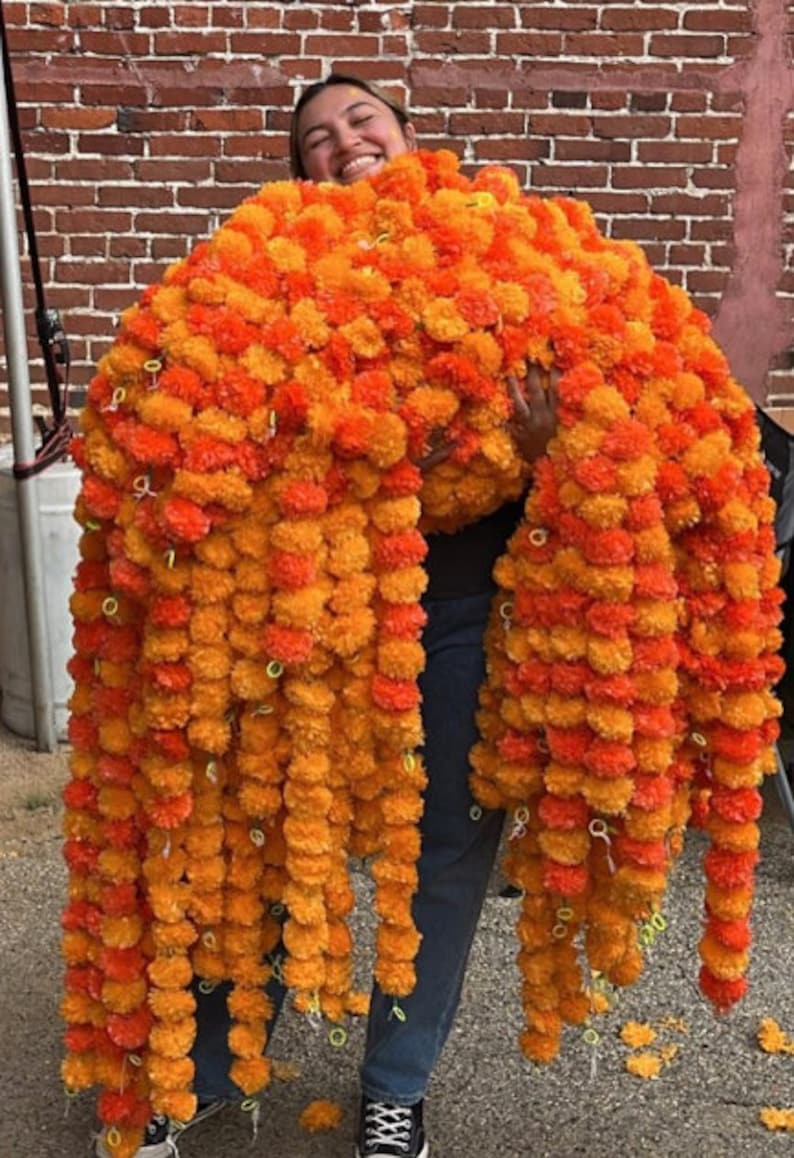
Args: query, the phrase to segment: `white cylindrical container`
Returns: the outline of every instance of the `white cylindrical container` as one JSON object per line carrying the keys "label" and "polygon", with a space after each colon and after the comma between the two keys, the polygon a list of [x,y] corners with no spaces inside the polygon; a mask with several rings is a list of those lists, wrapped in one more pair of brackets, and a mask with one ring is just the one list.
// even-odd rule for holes
{"label": "white cylindrical container", "polygon": [[[44,567],[46,610],[56,731],[59,738],[66,738],[67,703],[73,687],[65,666],[71,654],[72,626],[69,605],[73,577],[78,558],[79,527],[72,517],[80,482],[80,473],[72,462],[60,462],[50,466],[37,477],[38,500]],[[0,445],[0,629],[0,719],[12,732],[35,739],[35,729],[22,566],[22,554],[17,515],[16,486],[12,471],[13,448]]]}

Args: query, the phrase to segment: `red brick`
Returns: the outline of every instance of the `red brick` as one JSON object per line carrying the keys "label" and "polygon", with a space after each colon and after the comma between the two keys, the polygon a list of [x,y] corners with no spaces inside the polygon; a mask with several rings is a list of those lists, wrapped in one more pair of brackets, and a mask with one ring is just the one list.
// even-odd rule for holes
{"label": "red brick", "polygon": [[659,166],[632,166],[628,165],[614,168],[612,181],[615,188],[685,188],[688,183],[688,171],[685,167]]}
{"label": "red brick", "polygon": [[599,12],[598,7],[580,7],[573,5],[558,6],[547,3],[535,3],[521,6],[519,12],[522,26],[526,28],[566,31],[570,30],[579,31],[597,28]]}
{"label": "red brick", "polygon": [[53,29],[44,29],[38,30],[27,28],[23,29],[7,27],[7,42],[12,62],[16,54],[26,58],[32,53],[65,54],[74,52],[74,37],[69,31],[57,31]]}
{"label": "red brick", "polygon": [[554,142],[554,158],[558,161],[609,161],[627,163],[631,160],[631,146],[628,142],[620,141],[596,141],[589,139],[579,139],[557,138]]}
{"label": "red brick", "polygon": [[133,163],[127,159],[120,159],[88,157],[70,158],[57,160],[54,169],[55,180],[59,183],[74,181],[101,183],[109,181],[120,181],[137,179]]}
{"label": "red brick", "polygon": [[718,35],[666,35],[661,33],[650,38],[650,55],[664,57],[678,57],[686,59],[719,57],[725,53],[725,37]]}
{"label": "red brick", "polygon": [[31,3],[29,10],[29,18],[31,24],[42,24],[50,26],[59,27],[65,23],[65,16],[64,5],[52,3],[47,4],[41,3]]}
{"label": "red brick", "polygon": [[467,134],[482,135],[487,134],[511,136],[522,134],[525,128],[525,115],[520,112],[492,111],[466,111],[464,112],[453,112],[450,117],[449,126],[451,132],[455,134]]}
{"label": "red brick", "polygon": [[179,28],[191,27],[189,28],[205,27],[214,21],[215,11],[211,12],[209,5],[191,5],[178,3],[169,5],[171,9],[174,25]]}
{"label": "red brick", "polygon": [[561,35],[552,33],[518,32],[499,32],[496,36],[496,56],[505,56],[556,57],[562,55],[563,39]]}
{"label": "red brick", "polygon": [[81,208],[58,208],[55,217],[55,229],[67,235],[78,233],[91,233],[118,234],[131,231],[132,216],[130,212],[113,211],[94,208],[89,209]]}
{"label": "red brick", "polygon": [[667,240],[679,240],[686,235],[686,224],[680,220],[662,220],[644,217],[639,219],[635,218],[616,219],[613,223],[611,235],[617,239],[634,240],[646,240],[650,239]]}
{"label": "red brick", "polygon": [[[350,32],[355,30],[355,25],[353,14],[349,11],[327,10],[321,13],[320,20],[320,27],[325,30],[339,32]],[[383,26],[382,22],[378,19],[378,26],[373,30],[379,32],[382,30]],[[368,15],[375,15],[380,16],[380,14],[372,13]]]}
{"label": "red brick", "polygon": [[256,179],[247,184],[242,184],[224,187],[220,185],[199,188],[181,187],[177,192],[176,200],[178,205],[183,205],[192,209],[202,209],[209,213],[219,210],[230,211],[237,207],[243,199],[256,191],[264,182],[261,166],[257,170]]}
{"label": "red brick", "polygon": [[106,251],[106,239],[104,235],[99,234],[97,235],[78,235],[70,237],[70,250],[73,256],[90,257],[100,257],[104,255]]}
{"label": "red brick", "polygon": [[722,32],[752,32],[753,28],[752,12],[749,6],[735,9],[727,9],[710,3],[705,9],[693,9],[683,13],[683,27],[687,30],[713,33]]}
{"label": "red brick", "polygon": [[180,136],[165,135],[152,137],[149,143],[149,150],[152,157],[167,158],[163,166],[165,172],[167,159],[175,157],[216,157],[220,155],[221,145],[218,136],[192,135],[187,135]]}
{"label": "red brick", "polygon": [[119,8],[117,7],[105,12],[105,26],[110,29],[134,29],[136,13],[128,8]]}
{"label": "red brick", "polygon": [[238,28],[244,26],[244,11],[238,4],[225,6],[217,4],[213,6],[211,16],[211,22],[214,27],[233,28]]}
{"label": "red brick", "polygon": [[196,110],[191,119],[192,125],[201,130],[224,132],[232,130],[258,132],[263,128],[263,113],[261,108],[224,108],[211,110]]}
{"label": "red brick", "polygon": [[116,123],[116,109],[84,108],[42,107],[41,112],[41,123],[45,128],[82,129],[94,129],[107,128]]}
{"label": "red brick", "polygon": [[612,57],[619,59],[626,57],[641,57],[645,55],[645,43],[642,35],[619,34],[591,32],[584,33],[569,33],[565,35],[564,45],[565,53],[575,56]]}
{"label": "red brick", "polygon": [[232,52],[239,55],[260,55],[266,57],[277,57],[283,54],[290,54],[299,53],[301,46],[301,39],[298,34],[291,32],[256,32],[249,31],[232,33],[230,37],[230,47]]}
{"label": "red brick", "polygon": [[377,59],[379,48],[378,38],[371,36],[354,36],[342,38],[331,35],[314,34],[308,33],[305,38],[303,49],[307,54],[331,55],[337,52],[343,45],[345,53],[370,59]]}
{"label": "red brick", "polygon": [[135,218],[135,228],[137,233],[163,233],[167,235],[177,235],[182,236],[186,234],[199,235],[206,231],[207,221],[206,214],[188,214],[181,210],[174,210],[166,212],[139,212]]}
{"label": "red brick", "polygon": [[170,8],[159,7],[149,4],[138,12],[139,22],[142,27],[157,28],[169,27],[170,23]]}
{"label": "red brick", "polygon": [[644,116],[633,114],[623,116],[610,117],[596,116],[592,118],[593,132],[596,137],[637,139],[642,138],[658,138],[665,137],[670,133],[671,121],[670,117],[656,116]]}
{"label": "red brick", "polygon": [[486,139],[474,141],[474,155],[478,161],[500,162],[510,160],[538,160],[549,156],[550,146],[549,141],[533,139]]}
{"label": "red brick", "polygon": [[514,28],[516,24],[516,13],[513,5],[490,4],[486,6],[462,4],[456,6],[453,12],[452,22],[454,27],[479,29],[486,28]]}
{"label": "red brick", "polygon": [[443,31],[417,31],[414,35],[416,50],[420,53],[439,56],[463,54],[468,55],[487,55],[490,51],[490,34],[486,32],[451,30]]}
{"label": "red brick", "polygon": [[567,189],[574,190],[580,187],[603,187],[607,184],[609,172],[608,167],[603,165],[556,165],[542,164],[533,168],[533,185],[540,187],[550,187],[556,189]]}
{"label": "red brick", "polygon": [[627,110],[626,94],[621,92],[607,91],[594,91],[590,97],[590,103],[593,110],[606,111],[610,111]]}
{"label": "red brick", "polygon": [[[167,179],[169,184],[190,183],[197,183],[207,181],[211,178],[211,163],[209,159],[185,160],[170,160],[167,165]],[[164,180],[164,166],[162,161],[156,160],[143,159],[135,162],[134,169],[136,179],[144,184],[159,183]]]}
{"label": "red brick", "polygon": [[175,56],[186,56],[222,53],[226,50],[227,40],[226,34],[222,32],[214,32],[204,29],[200,31],[159,31],[154,34],[154,51],[156,55]]}
{"label": "red brick", "polygon": [[97,195],[97,203],[103,207],[120,207],[151,208],[164,207],[173,204],[173,195],[170,187],[156,186],[145,186],[139,183],[132,185],[114,186],[110,185],[99,187]]}
{"label": "red brick", "polygon": [[102,26],[103,5],[97,3],[93,4],[81,3],[68,3],[63,6],[68,24],[72,27],[98,27]]}
{"label": "red brick", "polygon": [[636,3],[633,7],[619,8],[605,6],[601,15],[600,27],[605,30],[614,31],[650,31],[677,28],[679,16],[675,10],[654,6],[641,6]]}
{"label": "red brick", "polygon": [[697,139],[721,139],[740,138],[742,129],[742,122],[741,117],[696,116],[679,116],[676,122],[676,136],[683,138],[691,137]]}
{"label": "red brick", "polygon": [[736,189],[736,174],[734,170],[709,166],[708,168],[695,170],[692,176],[692,183],[699,188],[705,188],[731,190]]}
{"label": "red brick", "polygon": [[652,196],[651,205],[651,211],[655,213],[666,213],[688,215],[699,217],[721,217],[727,213],[729,206],[729,199],[718,195],[697,197],[677,192],[670,194],[663,194]]}
{"label": "red brick", "polygon": [[[247,5],[245,12],[245,25],[249,28],[262,28],[277,29],[282,26],[286,28],[313,27],[317,25],[317,15],[311,10],[303,9],[280,11],[274,4],[266,7]],[[309,24],[291,23],[303,12],[314,22]]]}
{"label": "red brick", "polygon": [[705,95],[701,93],[689,92],[674,92],[671,97],[670,106],[671,110],[675,112],[697,112],[705,110],[707,106],[707,101]]}
{"label": "red brick", "polygon": [[421,27],[448,27],[451,9],[447,4],[417,4],[413,9],[413,22],[415,30]]}
{"label": "red brick", "polygon": [[125,60],[131,57],[148,55],[151,40],[148,34],[106,31],[85,30],[80,35],[81,52],[93,55],[105,55],[114,56]]}
{"label": "red brick", "polygon": [[706,263],[707,253],[705,245],[693,245],[671,245],[668,254],[668,258],[671,263],[678,266],[702,267]]}
{"label": "red brick", "polygon": [[712,163],[714,154],[714,145],[710,141],[639,141],[637,148],[637,159],[644,163],[672,163],[699,164]]}
{"label": "red brick", "polygon": [[148,249],[148,242],[142,238],[126,236],[110,238],[109,252],[111,257],[131,258],[136,258],[145,257]]}
{"label": "red brick", "polygon": [[129,266],[126,262],[104,259],[100,261],[83,261],[64,259],[57,262],[57,280],[61,282],[74,282],[84,285],[121,284],[129,281]]}

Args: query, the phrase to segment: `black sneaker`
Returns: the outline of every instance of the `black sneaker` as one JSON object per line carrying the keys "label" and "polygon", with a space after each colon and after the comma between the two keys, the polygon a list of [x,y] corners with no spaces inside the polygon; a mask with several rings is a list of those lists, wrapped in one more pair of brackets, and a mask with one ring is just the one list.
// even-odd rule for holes
{"label": "black sneaker", "polygon": [[[168,1117],[157,1115],[152,1118],[146,1128],[143,1142],[133,1158],[178,1158],[178,1152],[173,1137]],[[112,1158],[112,1149],[108,1146],[107,1131],[103,1130],[96,1140],[94,1152],[96,1158]]]}
{"label": "black sneaker", "polygon": [[361,1106],[358,1143],[356,1149],[356,1158],[427,1158],[429,1151],[423,1127],[423,1101],[409,1107],[364,1099]]}
{"label": "black sneaker", "polygon": [[[175,1139],[186,1130],[212,1116],[223,1108],[226,1103],[222,1100],[203,1100],[199,1099],[196,1115],[186,1123],[173,1123],[166,1117],[159,1115],[154,1116],[147,1125],[143,1142],[132,1158],[179,1158]],[[107,1143],[107,1131],[102,1131],[96,1141],[94,1153],[96,1158],[112,1158],[112,1152]]]}

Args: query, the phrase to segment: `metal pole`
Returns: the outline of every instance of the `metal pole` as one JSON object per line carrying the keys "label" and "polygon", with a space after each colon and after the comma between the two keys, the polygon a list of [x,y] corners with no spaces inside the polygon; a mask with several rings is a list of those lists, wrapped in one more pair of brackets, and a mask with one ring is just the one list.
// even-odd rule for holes
{"label": "metal pole", "polygon": [[[27,346],[11,158],[11,146],[5,78],[0,68],[0,297],[2,308],[15,461],[28,462],[35,456]],[[52,752],[57,748],[45,598],[37,481],[35,477],[17,481],[16,494],[22,556],[36,745],[39,751]]]}

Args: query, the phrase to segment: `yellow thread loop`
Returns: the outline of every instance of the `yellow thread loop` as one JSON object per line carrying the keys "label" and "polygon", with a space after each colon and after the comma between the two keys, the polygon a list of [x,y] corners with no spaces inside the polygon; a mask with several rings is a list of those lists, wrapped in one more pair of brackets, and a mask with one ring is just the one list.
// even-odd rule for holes
{"label": "yellow thread loop", "polygon": [[150,374],[157,374],[162,367],[162,363],[157,359],[150,359],[143,363],[143,369]]}
{"label": "yellow thread loop", "polygon": [[482,808],[477,804],[473,804],[469,810],[469,816],[472,821],[477,822],[482,818],[483,812]]}
{"label": "yellow thread loop", "polygon": [[405,752],[403,755],[403,767],[408,772],[414,771],[416,764],[416,756],[411,752]]}
{"label": "yellow thread loop", "polygon": [[328,1040],[332,1047],[337,1048],[341,1048],[345,1046],[348,1039],[348,1035],[344,1028],[337,1026],[331,1029],[328,1034]]}
{"label": "yellow thread loop", "polygon": [[283,665],[280,661],[275,660],[271,660],[266,667],[266,673],[268,677],[274,680],[278,679],[282,675],[284,670]]}
{"label": "yellow thread loop", "polygon": [[273,706],[269,704],[264,703],[258,705],[254,709],[252,713],[253,716],[266,716],[272,714],[274,710]]}
{"label": "yellow thread loop", "polygon": [[530,542],[533,546],[539,547],[543,546],[547,543],[549,535],[548,531],[544,528],[533,528],[529,533],[528,537]]}
{"label": "yellow thread loop", "polygon": [[122,1139],[121,1134],[117,1127],[113,1126],[107,1131],[105,1137],[105,1144],[111,1149],[115,1149],[120,1146]]}
{"label": "yellow thread loop", "polygon": [[169,569],[173,569],[175,567],[176,557],[176,550],[173,548],[169,548],[165,553],[165,558],[166,564]]}
{"label": "yellow thread loop", "polygon": [[600,1037],[597,1031],[592,1028],[587,1028],[582,1035],[582,1038],[585,1043],[591,1046],[597,1046],[600,1042]]}
{"label": "yellow thread loop", "polygon": [[212,930],[206,930],[202,936],[202,942],[208,949],[213,950],[217,947],[217,939]]}
{"label": "yellow thread loop", "polygon": [[266,839],[265,833],[260,828],[252,828],[249,833],[249,837],[251,841],[255,846],[260,848],[264,846]]}
{"label": "yellow thread loop", "polygon": [[394,998],[391,1010],[388,1015],[388,1020],[392,1020],[392,1017],[396,1018],[400,1023],[407,1023],[407,1015],[403,1009],[400,1006],[396,998]]}
{"label": "yellow thread loop", "polygon": [[691,732],[691,740],[697,745],[701,747],[707,747],[707,740],[701,733],[697,732]]}
{"label": "yellow thread loop", "polygon": [[208,979],[203,979],[198,983],[198,988],[201,993],[205,995],[211,994],[218,986],[218,982]]}
{"label": "yellow thread loop", "polygon": [[126,400],[126,392],[125,387],[119,386],[114,389],[112,396],[112,403],[115,408]]}
{"label": "yellow thread loop", "polygon": [[115,597],[109,596],[102,602],[102,612],[106,617],[111,618],[117,614],[119,609],[119,602]]}

